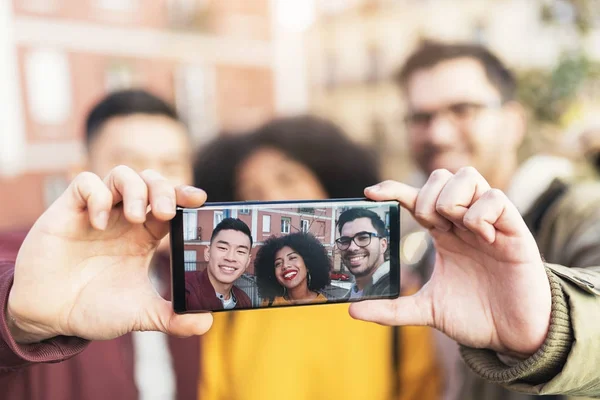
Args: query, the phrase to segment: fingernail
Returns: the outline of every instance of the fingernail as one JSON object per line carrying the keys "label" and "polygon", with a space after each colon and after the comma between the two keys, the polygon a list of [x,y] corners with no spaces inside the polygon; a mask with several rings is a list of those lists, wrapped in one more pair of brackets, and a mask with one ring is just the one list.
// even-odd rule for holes
{"label": "fingernail", "polygon": [[130,203],[128,211],[130,215],[131,215],[142,218],[146,215],[146,211],[145,202],[142,200],[135,200]]}
{"label": "fingernail", "polygon": [[367,188],[368,191],[375,192],[379,191],[381,189],[380,185],[373,185],[375,186],[371,186]]}
{"label": "fingernail", "polygon": [[175,203],[173,199],[169,197],[163,196],[158,199],[156,205],[159,212],[167,214],[173,213],[175,209]]}
{"label": "fingernail", "polygon": [[98,228],[102,230],[106,229],[107,225],[108,225],[109,213],[106,211],[101,211],[97,213],[96,218],[96,223]]}
{"label": "fingernail", "polygon": [[182,190],[185,192],[189,194],[193,194],[194,195],[203,192],[203,190],[192,186],[187,186]]}

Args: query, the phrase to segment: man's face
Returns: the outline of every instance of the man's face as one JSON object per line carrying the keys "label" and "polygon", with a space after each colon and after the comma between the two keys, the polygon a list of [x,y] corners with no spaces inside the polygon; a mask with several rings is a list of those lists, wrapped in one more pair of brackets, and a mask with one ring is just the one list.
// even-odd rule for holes
{"label": "man's face", "polygon": [[[374,272],[384,261],[384,255],[387,248],[387,239],[383,238],[372,237],[369,245],[360,248],[353,239],[346,250],[340,250],[343,263],[350,271],[354,276],[359,277],[366,276]],[[340,236],[345,237],[352,238],[360,232],[364,232],[377,233],[370,219],[365,217],[356,219],[348,222],[343,225]]]}
{"label": "man's face", "polygon": [[162,174],[166,179],[177,184],[192,184],[192,172],[190,146],[189,138],[182,124],[167,117],[142,114],[136,114],[128,116],[112,118],[103,125],[91,145],[89,151],[89,169],[101,177],[106,176],[111,169],[118,165],[126,165],[139,172],[148,169],[153,169]]}
{"label": "man's face", "polygon": [[483,67],[478,61],[466,57],[442,62],[430,68],[415,71],[408,80],[406,89],[407,105],[407,127],[409,146],[412,154],[419,167],[428,175],[436,169],[445,168],[454,173],[463,166],[472,166],[481,172],[484,177],[490,179],[494,172],[508,157],[514,157],[522,138],[524,127],[520,110],[514,103],[510,106],[501,106],[501,94],[489,81]]}
{"label": "man's face", "polygon": [[249,265],[250,259],[250,239],[245,233],[235,230],[221,230],[213,239],[209,247],[205,252],[205,259],[208,263],[208,272],[211,277],[222,284],[231,284],[241,276]]}

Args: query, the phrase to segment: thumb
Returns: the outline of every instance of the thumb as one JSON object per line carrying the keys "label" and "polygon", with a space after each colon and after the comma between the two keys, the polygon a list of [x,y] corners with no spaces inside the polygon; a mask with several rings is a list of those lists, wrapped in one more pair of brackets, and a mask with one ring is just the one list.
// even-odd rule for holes
{"label": "thumb", "polygon": [[351,304],[349,308],[349,312],[352,318],[390,326],[395,326],[414,325],[418,326],[431,325],[433,320],[431,310],[424,301],[424,297],[418,293],[412,296],[402,297],[392,300],[376,300],[364,301]]}
{"label": "thumb", "polygon": [[158,307],[157,314],[158,323],[152,328],[148,330],[158,330],[169,335],[181,337],[187,337],[195,335],[203,335],[209,330],[213,322],[213,317],[211,313],[179,314],[174,313],[172,307],[172,303],[163,299],[159,299],[162,304]]}

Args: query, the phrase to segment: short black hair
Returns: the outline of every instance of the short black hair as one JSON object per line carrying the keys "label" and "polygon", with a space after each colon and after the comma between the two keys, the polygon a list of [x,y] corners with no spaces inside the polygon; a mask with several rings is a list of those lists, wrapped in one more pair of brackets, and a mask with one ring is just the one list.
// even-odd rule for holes
{"label": "short black hair", "polygon": [[285,295],[284,289],[277,280],[275,274],[275,256],[278,251],[284,247],[288,246],[298,253],[303,259],[307,272],[310,276],[309,290],[318,292],[330,284],[330,279],[331,261],[323,244],[310,233],[301,232],[297,232],[283,236],[269,238],[258,250],[254,264],[255,268],[255,273],[260,297],[264,299],[273,299],[276,297]]}
{"label": "short black hair", "polygon": [[363,208],[351,208],[341,213],[338,220],[337,225],[339,233],[341,234],[342,229],[345,224],[359,218],[369,218],[372,224],[378,235],[382,237],[386,235],[385,223],[381,219],[378,214],[371,210]]}
{"label": "short black hair", "polygon": [[179,122],[178,116],[174,108],[165,101],[147,91],[140,89],[128,89],[113,92],[108,95],[98,102],[91,110],[86,118],[85,127],[85,143],[88,148],[100,130],[106,122],[113,118],[127,116],[135,114],[144,114],[160,116],[164,116]]}
{"label": "short black hair", "polygon": [[248,225],[241,220],[237,218],[224,218],[214,229],[211,236],[210,243],[211,243],[218,233],[223,230],[233,230],[241,232],[247,235],[250,241],[250,248],[252,247],[253,241],[250,229],[249,229]]}
{"label": "short black hair", "polygon": [[236,193],[237,177],[240,165],[255,152],[264,148],[275,148],[303,165],[313,172],[330,198],[341,198],[362,197],[364,188],[380,181],[378,163],[375,155],[372,151],[357,144],[348,138],[341,128],[328,120],[315,116],[303,115],[275,119],[252,131],[236,135],[223,135],[207,145],[197,155],[194,167],[195,186],[203,188],[211,201],[255,200],[237,198]]}
{"label": "short black hair", "polygon": [[500,59],[484,46],[478,44],[464,43],[446,43],[426,40],[411,54],[403,65],[395,75],[395,80],[399,83],[402,88],[406,90],[407,84],[411,77],[416,71],[433,67],[442,62],[462,58],[470,58],[479,62],[482,66],[490,83],[497,89],[501,97],[504,102],[514,100],[516,96],[517,82],[513,73],[504,65]]}

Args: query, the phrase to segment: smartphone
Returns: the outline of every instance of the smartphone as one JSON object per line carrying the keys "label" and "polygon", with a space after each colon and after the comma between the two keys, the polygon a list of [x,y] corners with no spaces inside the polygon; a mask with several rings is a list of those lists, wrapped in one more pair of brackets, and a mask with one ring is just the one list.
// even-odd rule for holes
{"label": "smartphone", "polygon": [[303,201],[208,203],[199,208],[178,208],[170,226],[172,289],[173,306],[176,313],[208,312],[351,302],[369,299],[393,299],[400,295],[400,260],[399,256],[400,228],[399,204],[395,201],[376,202],[362,198]]}

